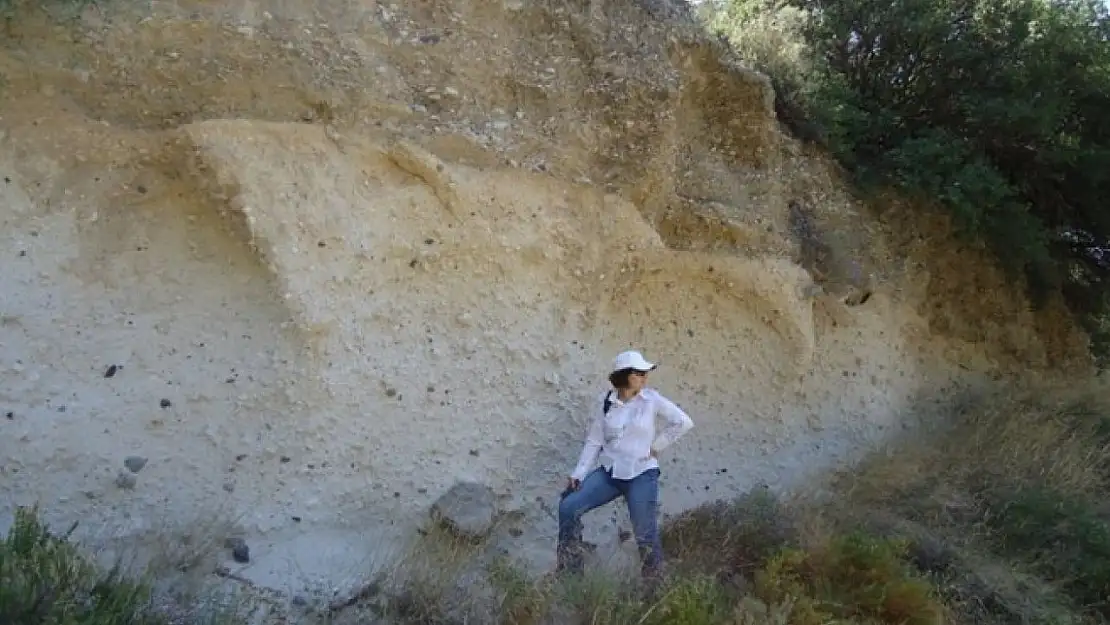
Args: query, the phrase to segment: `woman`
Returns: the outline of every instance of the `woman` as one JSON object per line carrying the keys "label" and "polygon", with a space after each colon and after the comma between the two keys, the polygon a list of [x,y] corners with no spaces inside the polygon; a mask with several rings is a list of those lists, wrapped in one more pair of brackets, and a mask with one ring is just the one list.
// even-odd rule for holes
{"label": "woman", "polygon": [[[663,555],[658,525],[658,481],[660,473],[657,455],[691,429],[694,424],[688,415],[660,393],[646,386],[648,373],[657,367],[636,351],[624,351],[615,358],[609,380],[613,387],[597,402],[577,466],[569,477],[559,509],[559,529],[557,553],[557,570],[578,572],[582,570],[581,518],[585,513],[608,503],[620,496],[626,501],[641,559],[643,576],[654,578],[660,573]],[[669,424],[656,435],[655,419],[660,416]],[[591,470],[600,457],[600,466]]]}

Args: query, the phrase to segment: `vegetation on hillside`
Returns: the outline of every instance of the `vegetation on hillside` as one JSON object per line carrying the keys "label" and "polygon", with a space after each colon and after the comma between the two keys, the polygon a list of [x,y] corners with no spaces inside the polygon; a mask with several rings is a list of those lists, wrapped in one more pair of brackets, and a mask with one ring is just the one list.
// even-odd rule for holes
{"label": "vegetation on hillside", "polygon": [[949,210],[960,233],[994,248],[1004,267],[1025,280],[1036,303],[1053,293],[1061,293],[1092,335],[1096,357],[1106,358],[1110,331],[1104,320],[1110,304],[1110,213],[1105,202],[1110,190],[1110,5],[1100,0],[837,0],[707,0],[701,7],[711,28],[729,39],[740,56],[770,76],[778,92],[778,114],[800,137],[824,144],[864,190],[891,186],[922,205],[938,204]]}

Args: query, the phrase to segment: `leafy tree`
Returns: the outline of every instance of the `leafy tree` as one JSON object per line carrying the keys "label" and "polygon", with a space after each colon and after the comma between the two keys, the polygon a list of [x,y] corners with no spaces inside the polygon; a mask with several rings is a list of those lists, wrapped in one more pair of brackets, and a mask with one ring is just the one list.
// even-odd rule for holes
{"label": "leafy tree", "polygon": [[[782,73],[791,97],[819,129],[822,140],[863,186],[893,183],[905,193],[940,202],[952,212],[962,233],[990,243],[1007,269],[1026,278],[1036,302],[1052,291],[1062,292],[1074,311],[1082,317],[1098,341],[1110,288],[1110,119],[1110,17],[1102,0],[845,0],[725,0],[711,18],[719,29],[751,39],[750,25],[769,12],[798,11],[807,17],[797,31],[808,55],[792,73]],[[776,57],[765,52],[753,61],[765,71],[776,73]]]}

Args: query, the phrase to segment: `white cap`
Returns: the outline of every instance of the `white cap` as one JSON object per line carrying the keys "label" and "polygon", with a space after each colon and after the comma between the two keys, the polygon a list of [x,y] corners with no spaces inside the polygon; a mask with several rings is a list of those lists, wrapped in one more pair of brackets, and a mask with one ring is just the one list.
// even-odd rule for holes
{"label": "white cap", "polygon": [[613,364],[612,372],[628,369],[632,369],[644,372],[654,370],[657,365],[646,360],[639,351],[626,351],[617,355]]}

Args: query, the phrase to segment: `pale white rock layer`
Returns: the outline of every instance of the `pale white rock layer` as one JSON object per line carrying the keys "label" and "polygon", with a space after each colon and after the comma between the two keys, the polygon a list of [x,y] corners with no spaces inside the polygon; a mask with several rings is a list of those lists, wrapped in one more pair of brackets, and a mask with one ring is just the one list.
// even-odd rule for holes
{"label": "pale white rock layer", "polygon": [[[481,169],[444,162],[412,143],[343,140],[314,125],[213,120],[181,128],[166,149],[192,155],[148,180],[149,190],[138,199],[110,202],[111,172],[68,172],[73,193],[49,205],[26,195],[36,180],[22,179],[5,163],[0,243],[5,259],[0,278],[0,403],[13,416],[1,423],[2,514],[38,501],[56,525],[79,520],[85,537],[149,534],[182,526],[197,534],[235,528],[250,540],[253,562],[242,573],[268,585],[344,583],[425,519],[430,504],[458,479],[488,483],[527,526],[516,542],[538,568],[549,565],[555,525],[536,500],[553,509],[561,482],[578,455],[590,402],[604,386],[606,367],[615,352],[633,346],[661,364],[651,383],[690,413],[697,427],[662,457],[663,512],[672,513],[761,484],[786,489],[853,457],[902,427],[919,394],[949,383],[944,369],[907,346],[917,318],[879,292],[866,307],[830,314],[805,295],[810,277],[786,258],[744,258],[668,249],[632,204],[594,188],[518,171]],[[129,454],[149,458],[129,490],[113,483]],[[603,537],[626,513],[617,507],[586,522],[592,537]]]}

